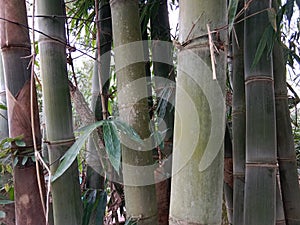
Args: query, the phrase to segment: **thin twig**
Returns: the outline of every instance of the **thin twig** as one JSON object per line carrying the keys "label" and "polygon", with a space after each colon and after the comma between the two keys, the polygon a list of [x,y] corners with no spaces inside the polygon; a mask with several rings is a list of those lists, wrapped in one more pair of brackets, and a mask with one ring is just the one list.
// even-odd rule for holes
{"label": "thin twig", "polygon": [[215,63],[216,63],[214,51],[214,45],[211,34],[210,28],[208,24],[207,25],[208,34],[209,42],[209,46],[211,57],[212,70],[213,74],[213,80],[216,80],[217,79],[216,72],[216,68]]}

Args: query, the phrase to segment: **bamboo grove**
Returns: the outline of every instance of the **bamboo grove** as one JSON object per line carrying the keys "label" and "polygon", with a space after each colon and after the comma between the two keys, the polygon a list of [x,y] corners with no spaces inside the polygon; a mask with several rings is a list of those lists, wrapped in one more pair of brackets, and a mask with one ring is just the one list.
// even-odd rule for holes
{"label": "bamboo grove", "polygon": [[[226,0],[76,0],[72,1],[54,0],[0,0],[0,224],[35,225],[134,225],[205,225],[273,225],[277,224],[300,225],[300,195],[296,148],[298,85],[293,89],[287,80],[288,70],[299,74],[299,14],[300,4],[298,0]],[[178,27],[171,27],[170,22],[174,11],[179,12]]]}

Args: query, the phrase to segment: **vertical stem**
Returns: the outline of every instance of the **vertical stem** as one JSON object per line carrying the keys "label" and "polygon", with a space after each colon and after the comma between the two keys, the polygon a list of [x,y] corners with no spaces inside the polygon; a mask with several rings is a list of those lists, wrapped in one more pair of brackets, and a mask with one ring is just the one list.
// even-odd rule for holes
{"label": "vertical stem", "polygon": [[280,181],[281,190],[283,203],[286,222],[289,225],[295,225],[300,223],[300,190],[298,180],[296,157],[290,117],[290,113],[288,105],[287,87],[286,80],[286,71],[284,55],[281,43],[276,42],[274,46],[273,58],[274,62],[275,97],[276,109],[276,121],[278,157]]}
{"label": "vertical stem", "polygon": [[[232,118],[233,140],[233,176],[234,180],[233,205],[233,224],[243,224],[244,204],[244,196],[245,174],[245,153],[246,131],[246,115],[245,94],[244,71],[244,23],[240,22],[235,25],[232,35],[233,49],[233,97]],[[244,5],[244,0],[239,1],[238,11],[241,11]],[[238,19],[242,18],[240,16]]]}
{"label": "vertical stem", "polygon": [[276,217],[276,175],[277,163],[276,132],[275,107],[274,94],[273,69],[272,55],[268,54],[268,50],[264,49],[262,56],[257,64],[253,65],[255,59],[257,48],[265,30],[270,28],[270,24],[267,11],[257,14],[256,13],[270,8],[270,0],[256,0],[251,2],[246,11],[246,16],[255,14],[255,15],[245,20],[244,48],[245,78],[246,102],[246,168],[244,210],[244,225],[255,225],[259,224],[270,225],[274,225]]}
{"label": "vertical stem", "polygon": [[[120,118],[126,122],[135,129],[142,139],[146,139],[150,137],[149,126],[149,119],[146,84],[145,67],[143,60],[144,56],[139,18],[138,1],[134,0],[114,0],[110,2],[112,15],[113,33],[118,90],[118,105]],[[157,225],[157,209],[155,188],[154,181],[154,171],[152,151],[152,146],[146,146],[126,145],[123,142],[122,149],[122,160],[125,198],[127,214],[128,218],[140,225]]]}
{"label": "vertical stem", "polygon": [[[226,24],[226,1],[220,0],[179,0],[179,15],[180,21],[179,42],[189,41],[195,37],[203,37],[192,41],[187,46],[183,46],[178,53],[178,66],[175,103],[176,107],[174,134],[174,147],[173,154],[170,217],[170,225],[185,224],[191,225],[210,224],[221,224],[222,216],[224,160],[225,109],[225,100],[224,96],[226,71],[226,59],[227,53],[221,50],[216,54],[216,68],[217,80],[213,80],[211,60],[207,30],[207,23],[212,31]],[[227,35],[225,31],[221,31],[217,34],[211,34],[214,44],[219,37],[220,43],[225,45]]]}
{"label": "vertical stem", "polygon": [[[5,72],[6,90],[6,95],[8,110],[9,136],[12,138],[22,135],[26,147],[13,146],[13,150],[16,154],[13,157],[18,159],[18,163],[14,167],[14,188],[16,224],[23,225],[31,224],[36,225],[45,224],[45,218],[41,198],[44,198],[43,190],[41,190],[41,197],[39,194],[38,178],[43,188],[44,184],[43,175],[37,177],[36,171],[41,168],[32,161],[34,141],[36,146],[40,147],[41,141],[41,137],[39,125],[38,108],[35,88],[30,89],[31,78],[30,73],[31,69],[30,60],[31,51],[27,17],[26,5],[25,1],[9,0],[11,1],[2,1],[0,12],[0,17],[4,19],[0,21],[0,35],[1,53]],[[35,135],[32,136],[32,129],[35,129]],[[34,111],[34,115],[30,115],[30,111]],[[32,99],[30,96],[32,92]]]}
{"label": "vertical stem", "polygon": [[[39,35],[40,62],[43,87],[43,96],[45,104],[45,115],[46,131],[49,154],[49,158],[51,166],[51,174],[55,173],[61,158],[74,141],[71,101],[67,75],[66,58],[65,13],[65,5],[63,0],[40,0],[36,2],[37,4],[37,15],[44,15],[38,18],[38,29],[44,33]],[[82,222],[82,207],[77,160],[75,160],[71,166],[61,177],[51,184],[54,224],[57,225],[80,225]]]}

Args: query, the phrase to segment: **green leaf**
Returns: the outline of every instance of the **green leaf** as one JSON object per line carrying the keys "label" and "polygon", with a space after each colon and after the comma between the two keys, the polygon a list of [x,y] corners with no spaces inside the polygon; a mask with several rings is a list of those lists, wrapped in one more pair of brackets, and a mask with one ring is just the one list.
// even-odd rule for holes
{"label": "green leaf", "polygon": [[26,147],[26,143],[22,140],[17,139],[16,138],[15,143],[18,147]]}
{"label": "green leaf", "polygon": [[276,12],[274,8],[269,8],[268,11],[268,15],[269,21],[271,24],[275,32],[277,32],[277,22],[276,18],[277,16]]}
{"label": "green leaf", "polygon": [[107,201],[107,195],[105,191],[99,190],[88,190],[84,196],[83,203],[84,201],[83,220],[82,225],[90,225],[88,224],[102,225],[103,223]]}
{"label": "green leaf", "polygon": [[[270,52],[272,48],[273,44],[270,44],[274,42],[273,39],[274,32],[272,26],[268,26],[265,30],[258,45],[253,62],[251,68],[252,69],[255,67],[260,60],[265,50],[269,50],[267,51]],[[272,41],[272,42],[270,41],[271,39]],[[266,48],[269,47],[268,49]]]}
{"label": "green leaf", "polygon": [[8,200],[7,200],[3,199],[5,200],[0,200],[0,205],[10,204],[14,203],[14,201]]}
{"label": "green leaf", "polygon": [[0,212],[0,218],[5,218],[6,215],[5,212],[1,211]]}
{"label": "green leaf", "polygon": [[92,124],[80,129],[81,132],[83,132],[75,142],[67,151],[64,155],[61,160],[62,160],[54,175],[52,177],[51,181],[53,182],[57,179],[62,175],[63,175],[66,170],[70,167],[76,158],[82,147],[89,136],[96,128],[102,125],[103,125],[104,121],[99,121],[93,124]]}
{"label": "green leaf", "polygon": [[139,142],[137,143],[143,144],[143,141],[133,128],[126,123],[118,119],[115,119],[114,122],[118,130],[122,133],[127,136],[134,141]]}
{"label": "green leaf", "polygon": [[24,156],[22,160],[22,165],[25,165],[28,160],[28,156]]}
{"label": "green leaf", "polygon": [[111,163],[115,170],[119,173],[119,169],[121,160],[121,156],[120,139],[119,137],[117,128],[113,121],[106,121],[103,125],[103,136],[107,153],[108,153],[108,157]]}
{"label": "green leaf", "polygon": [[137,220],[135,220],[131,218],[130,217],[127,221],[126,219],[125,225],[136,225],[137,224]]}
{"label": "green leaf", "polygon": [[237,10],[238,6],[238,4],[239,0],[230,0],[228,10],[228,25],[229,33],[230,33],[233,27],[234,23]]}
{"label": "green leaf", "polygon": [[18,157],[15,157],[13,161],[13,167],[15,167],[17,165],[18,161]]}
{"label": "green leaf", "polygon": [[0,104],[0,109],[3,110],[7,110],[7,109],[6,105],[2,104]]}
{"label": "green leaf", "polygon": [[286,15],[289,23],[290,25],[291,19],[293,15],[294,9],[293,11],[294,3],[295,0],[287,0],[286,7]]}

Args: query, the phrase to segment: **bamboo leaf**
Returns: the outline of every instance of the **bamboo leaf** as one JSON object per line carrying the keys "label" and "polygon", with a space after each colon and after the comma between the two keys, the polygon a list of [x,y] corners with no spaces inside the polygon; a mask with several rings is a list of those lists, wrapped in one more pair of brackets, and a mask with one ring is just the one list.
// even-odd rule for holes
{"label": "bamboo leaf", "polygon": [[83,132],[75,142],[68,150],[64,155],[61,160],[62,160],[54,175],[52,177],[51,181],[53,182],[57,179],[62,175],[63,175],[66,170],[70,167],[76,158],[82,147],[89,136],[96,128],[102,125],[103,125],[104,121],[99,121],[95,123],[87,126],[79,130],[82,132]]}
{"label": "bamboo leaf", "polygon": [[117,128],[114,123],[113,121],[106,121],[103,125],[103,134],[106,150],[108,154],[109,159],[111,163],[115,170],[119,173],[119,170],[121,158],[121,154],[120,141]]}
{"label": "bamboo leaf", "polygon": [[98,193],[97,197],[99,194],[101,195],[98,197],[97,198],[96,212],[96,216],[95,225],[102,225],[103,223],[105,212],[107,200],[107,193],[105,191],[101,191],[101,192],[102,193]]}
{"label": "bamboo leaf", "polygon": [[5,200],[0,200],[0,205],[3,205],[10,204],[14,203],[14,201],[8,200],[3,199]]}
{"label": "bamboo leaf", "polygon": [[5,212],[1,211],[0,212],[0,218],[5,218],[6,215]]}
{"label": "bamboo leaf", "polygon": [[15,157],[13,161],[13,167],[15,167],[17,165],[18,161],[18,157]]}
{"label": "bamboo leaf", "polygon": [[0,109],[3,110],[7,110],[7,108],[4,104],[0,104]]}
{"label": "bamboo leaf", "polygon": [[230,33],[233,27],[236,14],[238,6],[238,4],[239,0],[230,0],[229,4],[228,13],[228,25],[229,33]]}
{"label": "bamboo leaf", "polygon": [[[273,39],[273,34],[274,34],[272,26],[268,26],[265,30],[261,38],[257,48],[253,62],[251,68],[252,69],[257,65],[261,58],[263,54],[263,53],[269,45],[270,40]],[[268,50],[270,51],[270,47]]]}
{"label": "bamboo leaf", "polygon": [[19,147],[26,147],[26,143],[22,140],[17,140],[19,139],[15,140],[15,144]]}
{"label": "bamboo leaf", "polygon": [[286,14],[289,24],[290,24],[292,16],[293,16],[293,14],[294,10],[293,12],[294,2],[296,0],[287,0],[286,7]]}
{"label": "bamboo leaf", "polygon": [[99,190],[93,190],[91,191],[87,191],[86,195],[85,195],[83,200],[84,204],[84,212],[82,225],[90,225],[88,224],[102,225],[105,213],[105,211],[107,200],[107,195],[105,191]]}
{"label": "bamboo leaf", "polygon": [[24,156],[22,160],[22,165],[24,166],[26,163],[28,159],[28,156]]}
{"label": "bamboo leaf", "polygon": [[118,130],[122,133],[127,136],[134,141],[135,141],[141,144],[143,143],[143,140],[141,138],[136,132],[133,128],[124,122],[121,121],[117,119],[115,119],[114,122]]}
{"label": "bamboo leaf", "polygon": [[276,12],[274,8],[269,8],[268,10],[268,14],[269,22],[270,22],[272,26],[275,31],[276,33],[277,31],[277,23],[276,16],[277,16]]}

